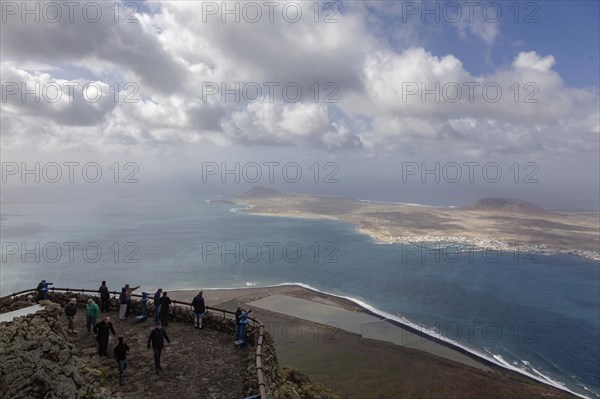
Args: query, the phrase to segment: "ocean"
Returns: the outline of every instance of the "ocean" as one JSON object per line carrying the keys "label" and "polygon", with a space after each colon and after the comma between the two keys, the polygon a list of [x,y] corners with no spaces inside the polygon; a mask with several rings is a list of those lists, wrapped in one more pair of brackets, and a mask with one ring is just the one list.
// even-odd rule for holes
{"label": "ocean", "polygon": [[80,196],[31,196],[27,201],[2,198],[2,262],[0,268],[0,296],[33,287],[43,278],[59,287],[97,288],[104,279],[111,290],[117,290],[128,282],[152,293],[159,286],[166,290],[259,287],[292,283],[350,299],[383,316],[411,326],[505,367],[518,371],[551,385],[563,388],[583,397],[600,398],[600,263],[568,255],[548,255],[525,253],[478,252],[466,247],[399,244],[381,244],[355,230],[354,226],[337,222],[252,215],[237,211],[238,206],[208,201],[214,196],[181,194],[173,195]]}

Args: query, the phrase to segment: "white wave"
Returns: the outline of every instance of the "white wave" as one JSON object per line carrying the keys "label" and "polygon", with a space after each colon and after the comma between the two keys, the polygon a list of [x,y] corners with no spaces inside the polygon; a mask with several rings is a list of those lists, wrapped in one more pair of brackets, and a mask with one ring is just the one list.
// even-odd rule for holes
{"label": "white wave", "polygon": [[600,397],[600,395],[597,395],[599,394],[595,392],[590,389],[584,385],[578,384],[582,387],[587,391],[593,394],[594,396],[599,397]]}
{"label": "white wave", "polygon": [[565,384],[559,381],[556,381],[554,380],[532,367],[531,370],[544,379],[553,384],[558,384],[563,387],[565,387]]}
{"label": "white wave", "polygon": [[440,208],[458,208],[461,206],[457,205],[429,205],[416,203],[396,202],[380,201],[361,199],[356,199],[360,202],[377,204],[390,205],[402,205],[419,207]]}
{"label": "white wave", "polygon": [[[554,380],[549,377],[542,374],[542,377],[538,376],[520,368],[514,366],[507,362],[499,355],[495,355],[486,350],[492,356],[488,356],[441,335],[436,330],[424,328],[400,315],[394,315],[376,308],[361,300],[356,298],[331,293],[319,290],[307,284],[294,282],[286,282],[275,286],[295,285],[328,295],[349,300],[374,313],[387,319],[395,321],[419,331],[431,337],[445,342],[464,351],[500,366],[530,377],[538,381],[586,399],[593,399],[578,393],[574,392],[566,387],[564,383]],[[537,370],[531,368],[535,373],[540,374]]]}
{"label": "white wave", "polygon": [[373,200],[358,199],[359,202],[370,203],[376,204],[395,205],[406,205],[410,206],[427,207],[439,207],[437,206],[427,205],[414,203],[396,202],[377,201]]}
{"label": "white wave", "polygon": [[[540,382],[568,392],[576,396],[586,399],[594,399],[573,391],[566,387],[564,383],[555,380],[541,373],[530,366],[528,361],[521,360],[533,373],[515,366],[504,360],[502,356],[493,353],[483,346],[483,350],[488,353],[482,353],[443,336],[433,329],[428,329],[411,321],[400,315],[393,315],[387,312],[374,307],[360,299],[348,296],[336,294],[321,290],[307,284],[298,282],[286,282],[278,284],[257,287],[254,285],[250,288],[269,288],[287,286],[299,286],[319,293],[336,297],[348,300],[371,312],[384,318],[384,320],[392,320],[406,326],[414,329],[432,338],[442,341],[482,359],[504,368],[514,371]],[[244,287],[237,287],[233,288],[205,288],[205,290],[230,289],[239,289]]]}

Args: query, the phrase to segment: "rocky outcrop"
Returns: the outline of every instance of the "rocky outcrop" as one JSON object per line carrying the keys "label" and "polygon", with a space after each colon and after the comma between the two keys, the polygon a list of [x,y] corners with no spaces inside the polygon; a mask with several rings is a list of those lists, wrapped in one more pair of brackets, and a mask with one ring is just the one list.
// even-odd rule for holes
{"label": "rocky outcrop", "polygon": [[[108,359],[108,366],[96,356],[95,341],[84,333],[68,336],[64,329],[65,320],[62,307],[71,298],[76,298],[79,309],[78,317],[82,317],[84,307],[88,299],[93,297],[76,293],[50,293],[50,301],[44,302],[46,309],[35,314],[21,317],[10,323],[0,323],[0,398],[62,398],[119,398],[123,396],[115,389],[114,365]],[[267,397],[274,399],[340,399],[337,395],[321,384],[313,382],[300,371],[279,366],[273,339],[266,331],[263,336],[261,359]],[[233,364],[235,356],[225,361],[226,352],[215,349],[228,347],[235,328],[234,321],[221,312],[211,311],[203,322],[207,330],[214,331],[213,335],[205,333],[196,345],[214,345],[203,349],[191,349],[185,353],[171,353],[168,358],[195,370],[204,365],[194,363],[198,358],[196,350],[201,350],[203,361],[209,360],[209,352],[215,352],[212,366],[206,365],[219,375],[213,384],[209,378],[205,384],[213,385],[210,397],[231,397],[224,393],[224,384],[235,385],[227,381],[236,375],[229,372],[230,367],[223,367],[223,373],[216,372],[220,363]],[[251,396],[259,393],[256,366],[256,346],[258,339],[258,324],[248,326],[247,368],[245,364],[245,354],[240,357],[242,370],[246,367],[246,372],[243,377],[243,396]],[[186,336],[186,324],[193,324],[193,313],[190,306],[179,305],[172,308],[170,319],[185,330],[177,334],[177,327],[168,327],[174,336]],[[147,378],[147,372],[142,368],[133,368],[129,376],[128,385],[137,387],[137,392],[144,392],[146,397],[153,397]],[[32,305],[31,298],[24,295],[14,298],[0,298],[0,313]],[[127,324],[127,334],[129,342],[140,342],[144,344],[148,333],[147,326],[140,332],[131,324]],[[141,313],[141,302],[133,301],[131,306],[132,315]],[[181,374],[179,382],[183,397],[185,382],[189,375]],[[149,300],[147,314],[152,315],[153,307]],[[138,365],[144,363],[135,350]],[[194,376],[196,384],[205,375]],[[113,302],[113,309],[118,309],[117,304]],[[151,364],[150,358],[145,363]],[[188,380],[191,388],[193,382]]]}
{"label": "rocky outcrop", "polygon": [[320,399],[341,399],[340,396],[331,391],[322,384],[317,382],[311,381],[309,377],[301,371],[283,366],[281,374],[284,382],[275,394],[274,397],[285,398]]}
{"label": "rocky outcrop", "polygon": [[9,296],[0,298],[0,312],[3,313],[9,312],[23,308],[31,306],[36,304],[36,302],[33,295],[22,295],[17,297],[13,297]]}
{"label": "rocky outcrop", "polygon": [[[86,393],[77,361],[73,354],[73,346],[66,337],[59,319],[62,310],[60,306],[47,301],[45,310],[40,311],[35,314],[21,317],[11,322],[0,323],[0,397],[17,399],[22,398],[35,398],[56,399],[84,397]],[[93,397],[92,393],[87,391],[88,397]]]}
{"label": "rocky outcrop", "polygon": [[[341,399],[339,395],[330,390],[322,384],[317,382],[311,381],[307,375],[300,371],[292,368],[279,366],[273,339],[269,333],[265,332],[263,338],[263,346],[261,360],[263,373],[265,378],[265,387],[268,398],[277,399]],[[246,381],[247,394],[257,391],[255,354],[250,354],[249,365],[247,372]]]}

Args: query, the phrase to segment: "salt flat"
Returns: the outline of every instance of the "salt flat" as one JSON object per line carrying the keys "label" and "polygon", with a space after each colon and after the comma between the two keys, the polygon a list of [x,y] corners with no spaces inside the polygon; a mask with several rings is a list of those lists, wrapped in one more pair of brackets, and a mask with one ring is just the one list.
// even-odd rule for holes
{"label": "salt flat", "polygon": [[409,347],[430,353],[457,362],[483,370],[490,370],[487,366],[462,353],[413,333],[407,330],[365,313],[347,310],[342,308],[312,301],[280,294],[275,294],[258,300],[247,303],[247,305],[313,322],[322,324],[358,334],[365,338],[390,342],[400,346]]}

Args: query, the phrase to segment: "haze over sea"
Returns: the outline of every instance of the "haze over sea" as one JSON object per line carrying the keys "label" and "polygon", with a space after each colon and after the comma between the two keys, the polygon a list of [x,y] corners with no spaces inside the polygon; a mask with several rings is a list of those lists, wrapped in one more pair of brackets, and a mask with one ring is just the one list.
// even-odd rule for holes
{"label": "haze over sea", "polygon": [[208,196],[177,195],[172,198],[138,197],[106,198],[97,195],[69,198],[33,198],[26,201],[2,198],[2,265],[0,271],[0,295],[36,286],[38,280],[45,279],[61,287],[96,288],[106,279],[111,290],[118,290],[126,283],[137,285],[150,292],[161,286],[164,290],[257,287],[289,283],[302,284],[324,292],[350,298],[377,313],[420,329],[506,367],[518,370],[547,383],[565,388],[581,396],[600,397],[599,363],[600,319],[600,263],[571,256],[506,253],[439,253],[409,245],[379,245],[369,237],[356,232],[353,226],[336,222],[257,216],[232,211],[233,205],[207,202]]}

